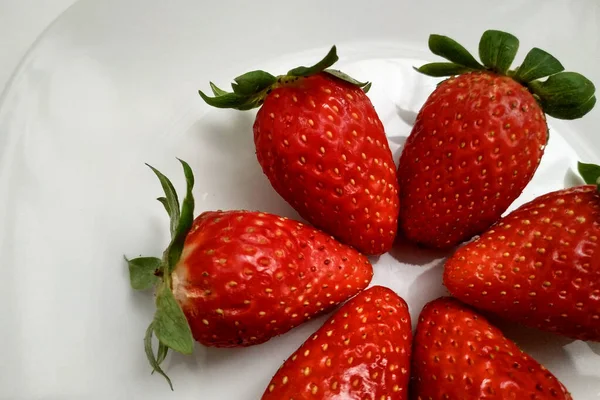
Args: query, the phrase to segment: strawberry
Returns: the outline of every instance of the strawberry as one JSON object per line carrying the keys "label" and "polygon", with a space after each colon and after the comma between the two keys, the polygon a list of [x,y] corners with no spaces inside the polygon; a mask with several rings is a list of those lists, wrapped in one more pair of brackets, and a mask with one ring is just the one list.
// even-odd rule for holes
{"label": "strawberry", "polygon": [[264,342],[274,336],[281,334],[321,313],[326,312],[363,289],[370,283],[373,272],[369,261],[355,250],[339,243],[324,233],[295,221],[267,213],[238,211],[202,213],[195,221],[185,241],[184,252],[173,273],[173,292],[187,317],[196,340],[207,346],[226,347],[248,346]]}
{"label": "strawberry", "polygon": [[396,236],[399,204],[395,166],[382,124],[371,102],[365,93],[371,84],[361,83],[338,71],[327,69],[338,59],[334,46],[328,55],[313,67],[299,67],[278,78],[264,71],[253,71],[236,78],[232,85],[234,92],[228,93],[211,84],[215,97],[209,97],[200,91],[202,98],[209,104],[216,107],[244,110],[260,106],[253,127],[257,158],[272,186],[301,216],[312,224],[368,255],[382,254],[390,249]]}
{"label": "strawberry", "polygon": [[452,295],[479,309],[495,313],[507,319],[537,328],[579,339],[600,341],[600,264],[596,252],[600,235],[600,197],[595,186],[588,185],[556,191],[537,198],[514,211],[502,219],[481,237],[459,249],[445,264],[444,282]]}
{"label": "strawberry", "polygon": [[[418,71],[431,76],[453,76],[439,84],[422,107],[401,155],[398,170],[401,209],[399,218],[400,228],[408,239],[433,248],[450,248],[489,228],[521,193],[536,171],[548,140],[548,130],[544,113],[557,118],[572,119],[581,117],[591,110],[595,103],[594,84],[581,75],[573,72],[563,72],[563,66],[551,55],[537,48],[531,49],[519,69],[508,71],[518,49],[518,39],[507,33],[487,30],[482,36],[479,51],[483,66],[459,44],[446,36],[430,35],[429,46],[432,52],[448,59],[452,63],[433,63],[422,66]],[[549,76],[543,83],[538,79]]]}
{"label": "strawberry", "polygon": [[412,339],[410,317],[405,301],[388,288],[375,285],[349,301],[342,307],[284,363],[271,381],[262,397],[263,400],[289,399],[299,400],[306,399],[346,399],[350,400],[377,399],[399,400],[408,398],[409,366]]}
{"label": "strawberry", "polygon": [[456,300],[449,298],[440,298],[426,305],[420,315],[413,347],[411,390],[411,399],[423,400],[502,399],[534,399],[538,400],[551,399],[571,399],[570,395],[554,375],[542,366],[530,356],[519,349],[515,343],[504,337],[501,331],[492,325],[487,320]]}
{"label": "strawberry", "polygon": [[[207,346],[220,347],[235,347],[259,344],[335,307],[368,286],[373,274],[372,267],[367,258],[348,246],[338,243],[331,236],[298,222],[267,213],[242,211],[205,212],[192,221],[193,207],[193,175],[188,165],[182,161],[188,184],[187,194],[180,213],[178,199],[172,184],[163,174],[153,168],[165,190],[166,198],[159,198],[171,216],[172,240],[162,259],[147,257],[129,260],[133,288],[141,289],[157,286],[156,314],[146,336],[146,351],[151,365],[161,374],[160,364],[169,349],[188,354],[192,352],[193,339]],[[160,341],[156,357],[151,346],[152,333]]]}

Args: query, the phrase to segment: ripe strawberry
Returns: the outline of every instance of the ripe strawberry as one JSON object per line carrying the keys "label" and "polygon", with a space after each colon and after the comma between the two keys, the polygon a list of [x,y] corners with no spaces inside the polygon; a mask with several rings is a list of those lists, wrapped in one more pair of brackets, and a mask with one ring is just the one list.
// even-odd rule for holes
{"label": "ripe strawberry", "polygon": [[227,93],[211,84],[215,97],[209,97],[200,92],[204,100],[212,106],[245,110],[260,106],[253,128],[257,158],[274,189],[307,221],[366,254],[382,254],[391,248],[397,232],[398,190],[394,162],[381,121],[365,93],[371,84],[360,83],[338,71],[326,69],[338,59],[334,48],[321,62],[310,68],[299,67],[282,76],[276,77],[263,71],[253,71],[236,78],[233,85],[234,93]]}
{"label": "ripe strawberry", "polygon": [[[518,39],[504,32],[488,31],[482,35],[479,52],[484,65],[479,64],[464,48],[450,38],[437,35],[430,35],[429,44],[431,51],[448,59],[453,63],[433,63],[422,66],[418,71],[431,76],[455,76],[441,82],[422,107],[401,156],[398,171],[401,209],[399,219],[401,228],[408,239],[434,248],[450,248],[489,228],[521,193],[536,171],[548,140],[548,131],[544,113],[557,118],[572,119],[581,117],[591,110],[595,102],[594,85],[584,77],[576,73],[563,71],[562,65],[551,55],[537,48],[531,50],[520,67],[513,71],[508,70],[518,49]],[[550,76],[544,83],[539,78]]]}
{"label": "ripe strawberry", "polygon": [[570,395],[556,377],[531,357],[522,351],[484,318],[454,299],[440,298],[427,304],[420,315],[413,347],[411,391],[411,399],[419,400],[466,399],[571,399]]}
{"label": "ripe strawberry", "polygon": [[600,263],[597,252],[600,235],[600,197],[595,186],[583,186],[558,191],[541,196],[519,208],[505,217],[479,238],[461,248],[445,263],[444,282],[452,295],[477,308],[495,313],[515,322],[579,339],[600,341]]}
{"label": "ripe strawberry", "polygon": [[247,346],[264,342],[274,336],[281,334],[321,313],[326,312],[363,289],[370,283],[373,272],[369,261],[355,250],[338,242],[322,232],[298,222],[267,213],[239,211],[203,213],[196,219],[186,240],[183,254],[173,273],[173,292],[187,317],[195,339],[208,346],[225,347]]}
{"label": "ripe strawberry", "polygon": [[[365,257],[352,248],[339,243],[328,235],[298,222],[266,213],[242,211],[205,212],[193,221],[192,173],[188,165],[183,163],[188,183],[187,194],[180,214],[178,200],[172,185],[166,177],[153,168],[165,189],[166,197],[160,199],[171,216],[173,238],[162,260],[149,258],[129,260],[133,287],[142,290],[158,283],[157,312],[147,334],[146,349],[151,365],[160,372],[160,364],[169,348],[184,353],[192,353],[193,338],[206,346],[223,347],[249,346],[261,343],[287,331],[319,314],[327,312],[368,286],[373,274],[372,267]],[[153,332],[160,342],[157,357],[153,353],[150,342]],[[146,279],[146,285],[136,284],[142,279]],[[160,283],[155,275],[163,277]]]}
{"label": "ripe strawberry", "polygon": [[289,399],[346,399],[350,400],[377,399],[399,400],[408,398],[409,366],[412,339],[410,317],[406,303],[390,289],[378,285],[363,292],[348,302],[334,315],[285,362],[273,378],[262,397],[263,400]]}

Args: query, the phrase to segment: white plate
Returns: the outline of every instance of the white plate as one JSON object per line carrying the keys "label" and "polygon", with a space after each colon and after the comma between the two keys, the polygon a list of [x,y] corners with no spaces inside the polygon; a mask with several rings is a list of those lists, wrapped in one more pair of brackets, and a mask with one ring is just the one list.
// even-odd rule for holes
{"label": "white plate", "polygon": [[[506,29],[521,38],[521,57],[534,45],[551,51],[569,69],[581,72],[600,85],[600,7],[598,1],[506,1],[483,4],[479,1],[306,1],[203,2],[196,0],[101,0],[78,2],[47,30],[20,65],[0,104],[0,247],[2,276],[0,280],[2,361],[0,365],[0,397],[4,399],[166,399],[257,399],[282,361],[323,321],[313,321],[261,346],[232,350],[207,349],[197,345],[194,357],[171,356],[164,364],[176,387],[172,395],[162,377],[151,375],[142,349],[142,336],[154,310],[150,295],[131,291],[122,255],[158,255],[167,242],[168,227],[164,212],[154,198],[161,193],[156,179],[142,163],[149,162],[163,170],[180,188],[183,182],[176,156],[188,160],[196,173],[197,212],[210,209],[251,208],[297,217],[270,187],[255,159],[251,129],[254,113],[209,109],[195,93],[213,80],[224,87],[232,77],[257,67],[277,73],[317,60],[335,42],[342,59],[338,66],[359,78],[375,81],[370,95],[384,123],[397,161],[401,144],[410,131],[410,120],[436,82],[415,73],[410,67],[433,57],[425,50],[428,33],[450,34],[473,50],[484,29]],[[579,400],[591,400],[600,397],[600,346],[506,325],[506,332],[558,376]],[[550,190],[578,182],[570,169],[578,158],[596,162],[600,153],[600,110],[599,106],[582,120],[571,122],[551,121],[551,141],[540,169],[517,204]],[[377,260],[375,282],[389,285],[408,301],[414,319],[425,302],[446,292],[441,285],[441,254],[430,254],[404,245]]]}

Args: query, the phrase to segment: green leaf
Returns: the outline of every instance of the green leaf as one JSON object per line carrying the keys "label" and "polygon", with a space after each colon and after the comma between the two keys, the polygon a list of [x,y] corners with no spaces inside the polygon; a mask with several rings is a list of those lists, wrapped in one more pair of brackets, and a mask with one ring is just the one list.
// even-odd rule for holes
{"label": "green leaf", "polygon": [[584,180],[587,184],[599,184],[600,174],[600,166],[595,164],[578,162],[578,170],[580,174]]}
{"label": "green leaf", "polygon": [[166,197],[166,202],[168,206],[168,210],[170,217],[170,224],[171,232],[175,232],[175,228],[178,224],[180,215],[179,208],[179,202],[177,194],[170,180],[164,175],[159,171],[150,165],[146,164],[155,173],[158,178],[160,182]]}
{"label": "green leaf", "polygon": [[256,107],[260,105],[259,101],[251,96],[234,93],[225,93],[221,95],[217,95],[214,97],[210,97],[200,90],[199,89],[199,94],[206,103],[214,107],[219,108],[231,108],[241,110],[245,110]]}
{"label": "green leaf", "polygon": [[314,75],[323,71],[335,63],[338,59],[335,46],[333,46],[327,55],[320,61],[316,64],[310,67],[298,67],[289,71],[287,75],[276,77],[264,71],[258,70],[249,72],[235,78],[232,84],[233,92],[228,92],[217,87],[214,83],[210,82],[210,87],[215,97],[212,97],[199,90],[199,94],[205,102],[211,106],[219,108],[230,108],[240,110],[249,110],[261,106],[266,95],[265,93],[270,86],[278,84],[278,78],[282,79],[285,84],[286,79],[291,80],[301,77]]}
{"label": "green leaf", "polygon": [[144,341],[144,346],[146,355],[150,365],[153,369],[153,372],[156,371],[166,379],[172,391],[173,390],[173,386],[170,379],[162,369],[160,366],[160,364],[154,354],[152,346],[152,337],[154,330],[154,321],[148,327],[145,334]]}
{"label": "green leaf", "polygon": [[541,105],[545,113],[555,118],[567,120],[571,120],[580,118],[584,116],[592,110],[596,103],[596,98],[597,97],[593,96],[585,102],[579,105],[555,105],[546,103],[541,100]]}
{"label": "green leaf", "polygon": [[159,365],[163,362],[168,354],[169,348],[161,342],[159,342],[159,345],[157,355],[157,361]]}
{"label": "green leaf", "polygon": [[162,261],[158,258],[152,257],[139,257],[131,260],[125,259],[127,261],[130,275],[130,283],[132,288],[136,290],[145,290],[153,287],[158,282],[158,278],[154,273],[161,268]]}
{"label": "green leaf", "polygon": [[[160,197],[156,199],[162,204],[166,211],[170,218],[171,215],[171,212],[170,207],[165,197]],[[172,231],[171,234],[173,233]]]}
{"label": "green leaf", "polygon": [[539,99],[544,112],[554,117],[564,119],[573,119],[580,118],[592,109],[595,104],[596,100],[594,95],[595,91],[595,87],[591,81],[579,73],[573,72],[561,72],[550,76],[546,81],[534,81],[529,83],[528,86]]}
{"label": "green leaf", "polygon": [[429,48],[433,53],[457,64],[474,69],[483,69],[483,67],[464,47],[454,40],[446,36],[434,34],[429,36],[429,43],[428,41]]}
{"label": "green leaf", "polygon": [[193,351],[193,337],[187,320],[182,310],[175,299],[171,290],[167,282],[162,286],[157,295],[156,302],[157,309],[154,317],[153,324],[154,333],[161,343],[170,348],[183,354],[191,354]]}
{"label": "green leaf", "polygon": [[438,62],[432,63],[426,64],[418,68],[415,68],[415,70],[426,75],[434,77],[442,77],[459,75],[468,72],[473,71],[472,69],[454,63]]}
{"label": "green leaf", "polygon": [[372,86],[372,82],[368,82],[363,88],[362,86],[362,90],[363,90],[365,94],[368,93]]}
{"label": "green leaf", "polygon": [[334,45],[323,59],[311,67],[307,67],[301,66],[288,71],[287,75],[300,77],[301,76],[311,76],[323,71],[333,65],[339,59],[336,52],[336,46]]}
{"label": "green leaf", "polygon": [[323,71],[330,75],[349,83],[358,87],[363,88],[370,84],[370,82],[361,82],[355,79],[343,72],[338,70],[331,69],[327,69]]}
{"label": "green leaf", "polygon": [[209,84],[214,95],[217,96],[222,96],[228,93],[228,92],[223,90],[216,86],[213,82],[209,82]]}
{"label": "green leaf", "polygon": [[264,71],[259,70],[246,73],[234,79],[235,83],[231,84],[235,93],[245,95],[251,95],[256,94],[274,84],[277,82],[277,78],[274,76]]}
{"label": "green leaf", "polygon": [[[159,280],[155,275],[156,270],[160,270],[163,282],[158,289],[156,299],[156,311],[152,322],[147,329],[144,340],[145,353],[149,362],[153,369],[164,376],[172,389],[172,383],[160,366],[165,359],[170,349],[186,354],[192,354],[194,345],[194,340],[186,317],[176,300],[171,290],[171,272],[173,267],[180,258],[186,236],[193,222],[194,202],[192,191],[194,184],[194,177],[191,169],[185,161],[179,160],[182,165],[186,179],[187,191],[180,210],[176,192],[170,180],[159,171],[149,165],[159,179],[165,192],[165,197],[158,198],[172,218],[171,223],[176,219],[176,223],[172,229],[172,241],[165,251],[163,260],[149,257],[142,257],[128,261],[133,288],[148,288]],[[154,334],[158,340],[158,349],[156,355],[152,346],[152,338]]]}
{"label": "green leaf", "polygon": [[551,76],[546,81],[539,81],[531,82],[529,86],[541,99],[557,104],[565,105],[580,104],[586,101],[595,94],[595,86],[591,81],[579,73],[573,72],[562,72]]}
{"label": "green leaf", "polygon": [[538,48],[533,48],[527,55],[521,65],[517,70],[513,77],[520,82],[525,83],[548,76],[558,73],[564,70],[563,65],[553,56],[545,51]]}
{"label": "green leaf", "polygon": [[505,32],[493,30],[487,30],[482,36],[479,45],[479,52],[480,58],[484,65],[494,71],[502,74],[506,74],[516,55],[519,47],[519,40],[514,36]]}
{"label": "green leaf", "polygon": [[250,110],[261,106],[262,104],[262,98],[258,97],[256,98],[252,98],[248,101],[237,106],[238,107],[233,107],[236,109],[242,111]]}
{"label": "green leaf", "polygon": [[180,218],[175,229],[175,233],[167,250],[167,263],[168,273],[172,272],[180,258],[188,232],[191,228],[193,221],[193,215],[195,203],[192,192],[194,184],[194,175],[189,165],[184,160],[179,160],[183,168],[186,180],[186,195],[183,201]]}

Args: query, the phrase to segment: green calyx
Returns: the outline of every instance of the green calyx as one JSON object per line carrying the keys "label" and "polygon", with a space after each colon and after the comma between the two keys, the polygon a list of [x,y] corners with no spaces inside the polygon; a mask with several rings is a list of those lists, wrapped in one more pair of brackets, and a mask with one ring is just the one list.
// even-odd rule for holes
{"label": "green calyx", "polygon": [[210,86],[214,96],[210,97],[199,89],[199,94],[206,103],[217,108],[231,108],[239,110],[247,110],[261,106],[266,96],[275,88],[292,84],[299,79],[308,77],[323,72],[361,88],[366,92],[371,88],[371,82],[360,82],[340,71],[329,68],[339,59],[337,55],[336,46],[333,46],[326,56],[321,61],[310,67],[301,66],[288,71],[286,75],[275,76],[267,72],[259,70],[249,72],[235,78],[232,84],[232,92],[228,92],[217,87],[214,83],[210,82]]}
{"label": "green calyx", "polygon": [[586,184],[596,185],[600,192],[600,166],[594,164],[578,162],[578,171],[584,180]]}
{"label": "green calyx", "polygon": [[499,74],[509,76],[529,89],[546,114],[556,118],[569,120],[580,118],[592,110],[596,102],[595,88],[592,82],[581,74],[574,72],[564,72],[564,67],[558,60],[548,53],[538,48],[533,48],[526,56],[522,64],[514,70],[509,70],[519,48],[519,40],[514,36],[505,32],[493,30],[489,30],[483,33],[479,45],[479,56],[481,63],[474,58],[464,47],[449,37],[433,34],[429,38],[429,48],[435,54],[450,61],[425,64],[415,70],[429,76],[438,77],[452,76],[475,71],[489,71]]}
{"label": "green calyx", "polygon": [[[185,161],[179,160],[182,164],[186,180],[186,194],[181,207],[177,194],[171,181],[158,170],[148,165],[157,176],[166,196],[157,199],[164,207],[170,218],[171,242],[163,253],[162,259],[154,257],[142,257],[126,260],[129,268],[131,287],[136,290],[144,290],[156,287],[156,310],[153,320],[147,328],[144,340],[145,353],[152,368],[166,379],[172,390],[173,386],[170,379],[163,370],[161,366],[170,349],[185,354],[192,354],[194,342],[190,327],[184,314],[173,294],[172,289],[171,275],[181,256],[186,236],[191,228],[193,220],[194,202],[192,191],[194,184],[194,177],[191,169]],[[153,335],[158,339],[158,350],[154,351],[152,343]]]}

